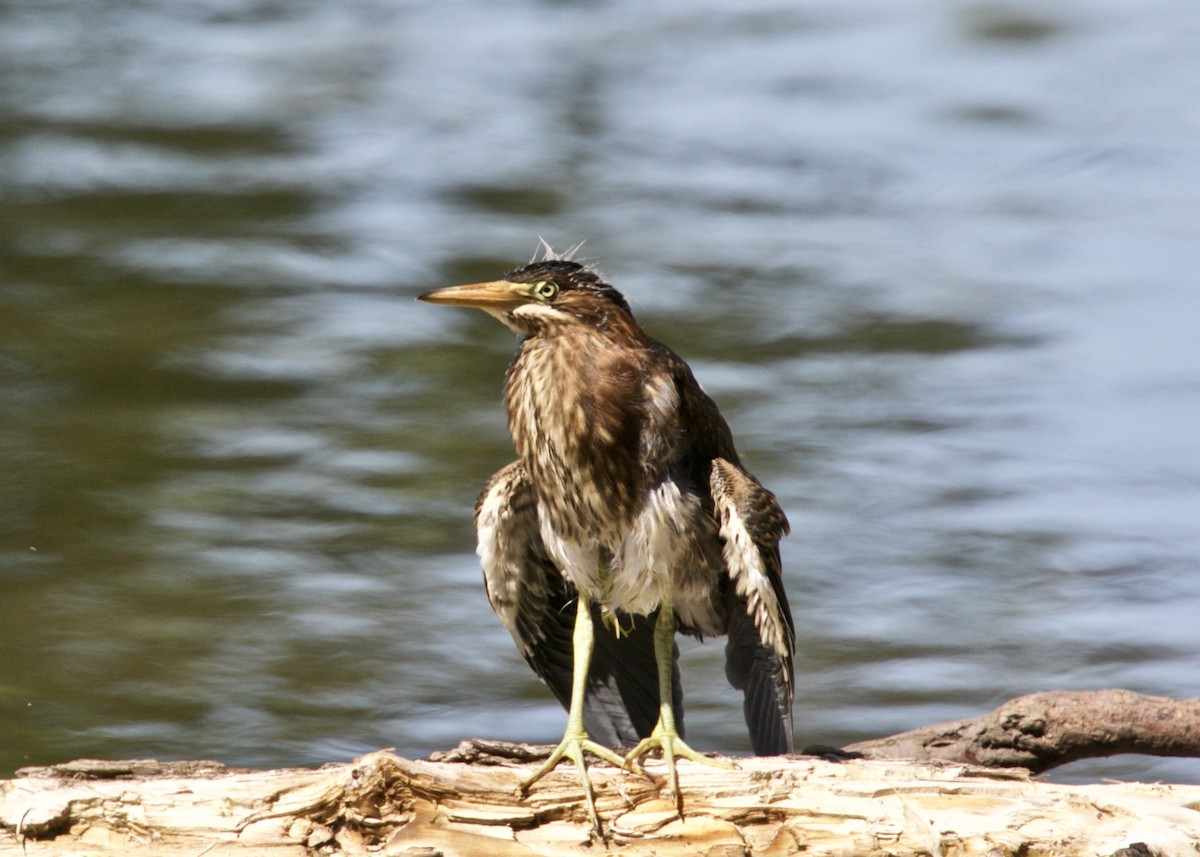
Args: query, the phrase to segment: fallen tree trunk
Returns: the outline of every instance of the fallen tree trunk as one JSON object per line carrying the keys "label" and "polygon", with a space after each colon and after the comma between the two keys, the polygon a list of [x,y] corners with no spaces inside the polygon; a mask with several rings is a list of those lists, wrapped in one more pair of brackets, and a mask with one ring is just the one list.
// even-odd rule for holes
{"label": "fallen tree trunk", "polygon": [[[549,749],[475,740],[438,760],[412,761],[383,751],[317,770],[234,771],[214,762],[81,762],[23,770],[12,780],[0,781],[0,857],[50,855],[357,855],[380,854],[422,857],[487,854],[491,857],[594,854],[668,855],[918,855],[1000,857],[1171,857],[1200,854],[1200,786],[1133,784],[1071,786],[1040,782],[1023,770],[987,768],[943,761],[920,762],[865,758],[837,761],[807,757],[738,759],[736,771],[679,762],[685,816],[680,819],[665,792],[661,763],[647,762],[648,778],[596,763],[590,768],[607,841],[595,842],[574,768],[565,764],[521,797],[517,786]],[[1016,700],[971,724],[1025,722],[1026,714],[1058,711],[1040,695]],[[1101,692],[1124,704],[1126,715],[1155,704],[1152,698]],[[1186,709],[1160,707],[1162,718],[1187,732],[1191,725]],[[1125,734],[1141,719],[1131,716],[1109,722],[1115,733]],[[966,729],[929,729],[954,736],[959,748],[970,746]],[[1061,734],[1052,715],[1036,738]],[[984,728],[975,740],[993,741],[996,735]],[[901,741],[890,748],[914,749]]]}
{"label": "fallen tree trunk", "polygon": [[[36,771],[4,783],[0,792],[0,855],[245,855],[384,854],[417,857],[488,854],[494,857],[603,853],[592,836],[575,771],[568,765],[545,778],[525,799],[518,796],[517,783],[533,765],[506,766],[408,760],[380,751],[346,764],[317,770],[235,771],[204,763],[77,763]],[[611,853],[637,855],[902,855],[1022,855],[1111,855],[1137,845],[1134,855],[1194,855],[1200,836],[1200,787],[1133,784],[1069,786],[1037,782],[1026,774],[953,765],[856,760],[838,762],[796,757],[739,759],[739,770],[718,769],[683,761],[679,767],[685,794],[685,817],[678,819],[661,783],[598,764],[591,769]]]}
{"label": "fallen tree trunk", "polygon": [[1036,774],[1078,760],[1127,753],[1161,756],[1200,757],[1200,699],[1181,700],[1142,695],[1119,689],[1083,692],[1056,691],[1017,697],[983,716],[926,727],[884,738],[858,742],[842,749],[872,758],[900,758],[955,761],[992,767],[1021,767]]}

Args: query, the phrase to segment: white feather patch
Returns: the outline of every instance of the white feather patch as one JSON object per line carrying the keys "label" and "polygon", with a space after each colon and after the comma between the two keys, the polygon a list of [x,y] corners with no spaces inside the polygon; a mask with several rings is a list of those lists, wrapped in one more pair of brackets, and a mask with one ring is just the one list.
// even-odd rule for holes
{"label": "white feather patch", "polygon": [[718,458],[714,461],[711,479],[713,495],[720,523],[719,532],[724,541],[723,555],[737,594],[747,601],[747,610],[759,632],[762,642],[784,657],[788,656],[790,649],[788,634],[780,619],[782,611],[761,553],[730,493],[726,480],[730,474],[724,469],[734,466]]}
{"label": "white feather patch", "polygon": [[715,635],[719,630],[710,587],[713,579],[722,572],[715,539],[716,529],[695,495],[682,492],[678,484],[668,478],[657,486],[629,527],[605,545],[597,539],[582,543],[561,537],[543,515],[541,533],[550,556],[581,593],[608,609],[644,615],[652,613],[668,597],[684,624]]}
{"label": "white feather patch", "polygon": [[512,530],[510,518],[516,513],[510,503],[515,485],[520,479],[520,469],[511,464],[493,480],[481,502],[476,518],[476,527],[478,540],[476,552],[481,562],[487,596],[494,610],[504,626],[511,631],[515,630],[520,603],[523,597],[520,573],[523,563],[513,550],[519,546],[506,544],[505,536]]}

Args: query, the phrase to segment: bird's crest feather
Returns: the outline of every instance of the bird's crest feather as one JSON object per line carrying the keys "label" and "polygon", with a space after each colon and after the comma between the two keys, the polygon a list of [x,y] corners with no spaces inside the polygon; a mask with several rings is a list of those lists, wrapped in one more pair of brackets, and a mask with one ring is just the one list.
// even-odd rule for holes
{"label": "bird's crest feather", "polygon": [[537,246],[529,264],[541,261],[574,261],[576,255],[585,243],[586,239],[580,241],[561,253],[556,252],[553,248],[543,237],[539,236]]}

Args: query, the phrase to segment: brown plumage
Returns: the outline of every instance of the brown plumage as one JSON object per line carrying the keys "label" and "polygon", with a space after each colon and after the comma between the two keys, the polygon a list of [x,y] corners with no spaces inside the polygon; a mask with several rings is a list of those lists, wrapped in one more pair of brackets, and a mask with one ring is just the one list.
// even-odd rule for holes
{"label": "brown plumage", "polygon": [[794,630],[781,580],[778,543],[789,527],[776,498],[742,467],[727,424],[680,356],[642,331],[622,295],[585,265],[550,257],[510,272],[497,282],[442,289],[420,296],[423,301],[481,308],[524,337],[505,378],[505,408],[518,459],[492,477],[476,504],[476,526],[489,601],[526,658],[570,713],[564,742],[530,784],[566,755],[579,765],[593,820],[598,825],[581,751],[621,761],[603,747],[636,745],[624,762],[633,763],[651,749],[662,749],[675,799],[679,800],[673,756],[698,757],[682,740],[682,705],[674,630],[702,637],[728,634],[726,672],[731,684],[745,692],[745,715],[756,754],[790,753]]}

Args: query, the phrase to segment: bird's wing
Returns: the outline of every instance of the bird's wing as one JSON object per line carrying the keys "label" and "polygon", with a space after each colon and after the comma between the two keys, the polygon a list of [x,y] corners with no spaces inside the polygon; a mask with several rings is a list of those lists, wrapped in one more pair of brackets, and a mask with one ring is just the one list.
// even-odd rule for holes
{"label": "bird's wing", "polygon": [[775,755],[792,752],[792,722],[794,625],[782,583],[778,542],[788,531],[788,522],[774,495],[742,468],[721,457],[712,460],[709,482],[726,564],[733,586],[729,588],[729,616],[726,671],[732,686],[744,690],[744,710],[754,752],[758,755]]}
{"label": "bird's wing", "polygon": [[[531,666],[565,708],[569,707],[572,689],[573,641],[577,594],[547,554],[540,532],[535,493],[521,462],[513,462],[494,474],[475,504],[475,521],[486,590],[491,605]],[[584,706],[585,727],[594,741],[611,746],[631,746],[651,733],[658,719],[659,697],[653,642],[654,616],[617,615],[622,629],[619,636],[600,618],[598,609],[593,609],[595,641]],[[683,714],[676,649],[673,686],[678,718]]]}
{"label": "bird's wing", "polygon": [[741,467],[729,428],[712,399],[702,390],[687,364],[666,346],[656,344],[657,357],[670,367],[679,396],[678,417],[685,431],[686,460],[692,483],[700,489],[707,483],[712,512],[718,524],[729,581],[723,588],[727,621],[726,673],[731,685],[744,691],[744,712],[755,754],[774,755],[792,751],[792,722],[794,626],[782,582],[778,542],[788,531],[788,522],[774,495]]}

